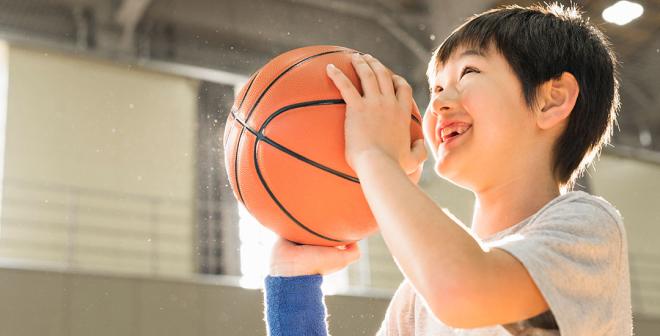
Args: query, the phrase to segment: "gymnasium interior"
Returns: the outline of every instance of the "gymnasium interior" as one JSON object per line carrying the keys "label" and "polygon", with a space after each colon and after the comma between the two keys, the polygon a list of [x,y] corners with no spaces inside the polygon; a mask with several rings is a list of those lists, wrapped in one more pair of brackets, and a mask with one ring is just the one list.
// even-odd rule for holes
{"label": "gymnasium interior", "polygon": [[[311,45],[346,46],[372,55],[409,81],[421,111],[429,102],[426,69],[433,49],[470,15],[506,4],[531,5],[534,1],[455,0],[0,0],[0,199],[0,336],[165,335],[266,335],[262,282],[268,271],[268,254],[277,236],[257,222],[235,199],[227,176],[221,137],[235,97],[255,71],[284,51]],[[575,187],[607,199],[621,211],[627,232],[634,330],[637,336],[660,336],[660,76],[660,0],[634,0],[644,11],[631,19],[609,17],[603,13],[618,0],[573,0],[609,39],[620,61],[622,107],[611,143]],[[378,330],[395,289],[404,279],[379,232],[359,242],[362,258],[348,267],[323,279],[331,335],[373,335]],[[471,223],[473,194],[433,175],[433,159],[427,161],[419,186],[464,223]]]}

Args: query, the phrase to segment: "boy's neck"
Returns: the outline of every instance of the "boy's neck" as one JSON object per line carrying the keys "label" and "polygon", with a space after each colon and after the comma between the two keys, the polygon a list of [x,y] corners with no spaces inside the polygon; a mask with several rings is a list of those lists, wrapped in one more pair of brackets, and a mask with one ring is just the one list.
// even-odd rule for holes
{"label": "boy's neck", "polygon": [[532,215],[553,199],[560,195],[560,190],[555,180],[550,176],[541,177],[537,175],[526,175],[517,177],[494,187],[475,192],[475,203],[471,229],[476,235],[482,239],[488,238],[496,233],[512,226]]}

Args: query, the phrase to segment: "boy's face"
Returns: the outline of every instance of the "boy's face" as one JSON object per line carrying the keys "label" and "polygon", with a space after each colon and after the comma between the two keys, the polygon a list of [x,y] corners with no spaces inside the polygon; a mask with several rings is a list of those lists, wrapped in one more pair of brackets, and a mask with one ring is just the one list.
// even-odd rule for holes
{"label": "boy's face", "polygon": [[524,174],[525,161],[530,159],[537,131],[534,115],[528,108],[524,99],[520,82],[504,57],[492,47],[481,54],[473,49],[457,48],[445,64],[439,64],[434,77],[430,79],[431,99],[424,117],[423,127],[426,139],[436,160],[434,170],[440,175],[457,184],[475,191],[493,186]]}

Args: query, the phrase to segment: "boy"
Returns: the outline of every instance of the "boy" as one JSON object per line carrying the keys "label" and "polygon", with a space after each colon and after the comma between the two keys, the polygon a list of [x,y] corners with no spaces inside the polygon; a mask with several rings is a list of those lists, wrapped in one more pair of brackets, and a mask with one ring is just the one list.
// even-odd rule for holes
{"label": "boy", "polygon": [[[346,102],[346,158],[357,175],[387,245],[405,278],[393,297],[378,335],[632,335],[632,320],[626,238],[621,216],[609,202],[581,191],[570,191],[576,179],[609,139],[619,105],[616,60],[603,34],[573,9],[554,5],[546,7],[505,7],[477,15],[455,30],[434,53],[428,71],[431,95],[423,123],[425,138],[436,161],[434,169],[438,175],[474,192],[476,200],[470,230],[436,205],[406,175],[420,168],[426,154],[422,142],[409,146],[410,107],[414,104],[409,85],[369,55],[355,57],[353,63],[365,94],[361,94],[340,71],[329,65],[328,73]],[[270,275],[266,279],[267,322],[271,335],[326,335],[325,311],[320,290],[321,275],[343,268],[360,257],[355,243],[343,249],[298,245],[280,239],[273,249]]]}

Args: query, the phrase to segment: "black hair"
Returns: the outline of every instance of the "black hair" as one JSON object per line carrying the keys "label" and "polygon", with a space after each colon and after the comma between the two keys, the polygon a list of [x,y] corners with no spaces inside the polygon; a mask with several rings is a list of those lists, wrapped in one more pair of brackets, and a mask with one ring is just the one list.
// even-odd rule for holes
{"label": "black hair", "polygon": [[552,4],[543,6],[535,5],[527,7],[507,6],[490,10],[472,17],[452,32],[435,51],[429,66],[429,77],[433,78],[438,65],[446,63],[454,51],[461,47],[476,49],[483,52],[492,47],[504,56],[521,83],[525,101],[530,109],[535,105],[539,86],[549,80],[559,78],[565,71],[570,73],[578,80],[579,94],[564,131],[555,142],[553,157],[553,171],[556,179],[562,187],[573,188],[575,181],[599,153],[603,145],[609,143],[619,107],[619,84],[617,72],[617,59],[605,35],[585,18],[577,8]]}

